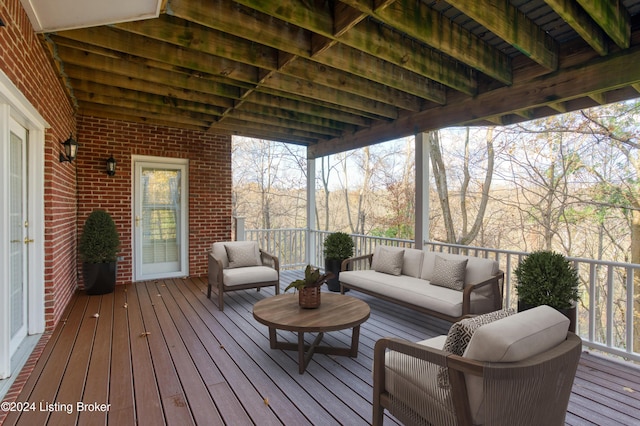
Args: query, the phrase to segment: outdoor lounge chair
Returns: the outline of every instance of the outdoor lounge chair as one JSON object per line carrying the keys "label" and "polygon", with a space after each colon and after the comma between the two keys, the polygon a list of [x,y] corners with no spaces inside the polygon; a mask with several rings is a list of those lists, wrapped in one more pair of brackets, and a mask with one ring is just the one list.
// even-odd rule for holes
{"label": "outdoor lounge chair", "polygon": [[278,258],[260,249],[256,241],[236,241],[232,242],[217,242],[213,244],[208,261],[208,284],[207,297],[211,298],[212,287],[217,288],[220,311],[224,310],[224,292],[255,288],[259,291],[261,287],[275,286],[275,293],[279,295],[279,263]]}
{"label": "outdoor lounge chair", "polygon": [[569,320],[549,306],[542,306],[480,326],[474,331],[462,357],[441,349],[448,336],[441,336],[418,343],[392,338],[383,338],[376,342],[374,356],[373,425],[382,425],[384,409],[405,424],[460,425],[482,424],[487,425],[563,425],[574,378],[581,352],[582,340],[568,330]]}

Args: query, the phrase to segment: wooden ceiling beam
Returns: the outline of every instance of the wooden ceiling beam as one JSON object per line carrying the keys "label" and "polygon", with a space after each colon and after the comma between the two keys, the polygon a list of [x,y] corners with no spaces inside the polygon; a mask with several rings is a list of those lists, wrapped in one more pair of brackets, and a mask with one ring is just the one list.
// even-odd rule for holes
{"label": "wooden ceiling beam", "polygon": [[[435,51],[428,55],[422,51],[408,58],[404,56],[398,57],[398,52],[416,52],[416,43],[406,38],[400,37],[398,33],[389,35],[392,41],[386,41],[392,48],[380,49],[380,43],[376,42],[377,37],[361,25],[368,21],[364,20],[337,39],[341,43],[346,44],[351,47],[394,64],[400,67],[469,94],[474,94],[477,86],[473,78],[466,87],[460,87],[460,81],[468,81],[471,73],[467,66],[457,65],[445,55]],[[276,2],[266,2],[259,0],[237,0],[241,4],[294,25],[329,38],[336,38],[333,34],[333,21],[330,11],[323,9],[312,9],[305,7],[303,3],[296,0],[287,0]],[[319,59],[323,55],[313,56]],[[376,24],[376,29],[383,29]]]}
{"label": "wooden ceiling beam", "polygon": [[608,52],[607,40],[603,31],[583,9],[573,0],[545,0],[546,3],[563,19],[601,56],[605,56]]}
{"label": "wooden ceiling beam", "polygon": [[321,140],[328,140],[323,135],[306,132],[295,129],[284,128],[255,122],[237,119],[232,117],[228,117],[224,121],[213,123],[210,128],[210,132],[219,129],[239,129],[237,134],[242,134],[246,131],[264,132],[273,135],[279,135],[281,137],[293,140],[299,140],[309,144]]}
{"label": "wooden ceiling beam", "polygon": [[168,115],[174,115],[201,119],[199,120],[214,122],[221,114],[223,109],[201,104],[173,99],[170,100],[161,96],[145,95],[139,92],[120,90],[117,94],[117,89],[111,88],[113,90],[107,90],[100,92],[88,92],[80,90],[74,91],[79,102],[83,102],[117,107],[129,109],[144,110],[159,114]]}
{"label": "wooden ceiling beam", "polygon": [[[444,89],[424,75],[416,75],[400,66],[389,64],[383,72],[377,69],[377,65],[380,61],[374,54],[362,55],[356,50],[342,45],[341,52],[349,57],[357,57],[357,62],[343,61],[338,64],[332,61],[334,55],[319,54],[335,44],[326,42],[318,52],[312,52],[312,33],[279,20],[256,13],[240,15],[242,25],[229,25],[227,16],[236,16],[240,6],[228,0],[212,0],[213,5],[195,4],[181,0],[172,1],[170,12],[173,15],[209,28],[229,33],[255,43],[261,43],[288,53],[326,65],[380,84],[440,103],[445,99]],[[456,88],[461,88],[470,94],[475,93],[476,85],[466,74],[462,77],[462,73],[454,74]],[[433,60],[430,72],[442,70],[442,65]],[[401,79],[389,78],[390,74],[396,76],[403,75]],[[279,33],[279,37],[272,36]],[[280,65],[284,73],[285,68]],[[359,82],[357,86],[363,86]]]}
{"label": "wooden ceiling beam", "polygon": [[622,50],[630,47],[630,36],[631,32],[630,21],[630,17],[627,10],[620,0],[604,0],[600,1],[586,0],[576,0],[580,5]]}
{"label": "wooden ceiling beam", "polygon": [[275,93],[269,94],[262,92],[254,92],[246,100],[247,103],[254,103],[258,105],[276,108],[294,114],[303,114],[312,116],[321,119],[334,121],[360,127],[367,127],[371,124],[371,120],[355,113],[337,109],[332,109],[331,106],[286,98]]}
{"label": "wooden ceiling beam", "polygon": [[[510,61],[506,55],[488,44],[475,35],[456,24],[422,2],[401,0],[379,4],[373,9],[369,0],[342,0],[347,4],[364,12],[420,41],[505,84],[511,84],[512,80]],[[370,28],[368,32],[373,33]]]}
{"label": "wooden ceiling beam", "polygon": [[122,117],[121,120],[126,121],[148,122],[149,121],[160,122],[179,128],[185,124],[193,128],[206,129],[210,127],[212,121],[206,120],[201,120],[187,116],[176,115],[172,113],[166,114],[158,113],[154,113],[147,110],[142,110],[105,105],[88,102],[80,102],[80,105],[85,115],[90,115],[98,117],[114,118],[115,117]]}
{"label": "wooden ceiling beam", "polygon": [[229,113],[227,117],[241,120],[250,121],[259,124],[272,125],[284,128],[299,130],[310,134],[314,134],[324,139],[327,139],[341,135],[341,131],[313,124],[305,123],[298,121],[255,113],[244,109],[240,110],[236,109]]}
{"label": "wooden ceiling beam", "polygon": [[509,87],[503,87],[452,103],[428,109],[417,113],[404,115],[391,123],[376,123],[351,135],[331,140],[315,146],[310,150],[309,155],[314,158],[402,137],[419,132],[443,128],[465,122],[476,121],[519,110],[541,107],[582,97],[587,93],[614,90],[640,83],[640,68],[635,64],[640,63],[640,46],[604,58],[600,57],[583,64],[517,83]]}
{"label": "wooden ceiling beam", "polygon": [[166,63],[181,68],[193,70],[207,74],[218,75],[242,82],[254,84],[258,81],[258,71],[256,67],[212,55],[202,53],[189,49],[173,45],[112,27],[104,26],[65,31],[57,34],[63,37],[139,57]]}
{"label": "wooden ceiling beam", "polygon": [[[385,84],[379,84],[343,71],[315,63],[307,59],[300,58],[283,62],[276,49],[236,37],[177,18],[166,16],[158,20],[149,20],[117,24],[116,27],[129,32],[197,51],[229,59],[271,71],[278,71],[292,76],[335,88],[412,111],[420,111],[421,99],[415,96],[411,97],[401,91],[392,89],[387,83],[391,83],[390,79],[385,79]],[[426,96],[424,89],[416,83],[416,87],[420,87],[420,95]],[[441,95],[444,99],[444,90]],[[315,70],[322,72],[311,72]]]}
{"label": "wooden ceiling beam", "polygon": [[370,114],[373,117],[377,116],[393,119],[398,118],[398,111],[396,107],[378,102],[362,97],[317,84],[301,79],[282,74],[272,75],[268,80],[264,81],[261,87],[275,89],[280,91],[318,100],[337,105],[345,106],[355,110]]}
{"label": "wooden ceiling beam", "polygon": [[239,111],[271,117],[310,124],[315,126],[322,127],[340,132],[354,132],[357,130],[357,126],[332,119],[328,119],[295,111],[288,111],[281,108],[274,108],[276,107],[262,105],[248,101],[247,100]]}
{"label": "wooden ceiling beam", "polygon": [[93,70],[109,73],[123,77],[177,88],[209,95],[209,103],[220,106],[229,107],[233,106],[233,99],[238,99],[240,95],[239,87],[220,83],[184,73],[155,68],[147,64],[102,56],[73,49],[63,46],[59,46],[58,50],[60,57],[68,65],[77,66],[77,68],[64,69],[68,73],[73,70],[87,69],[83,72],[89,79]]}
{"label": "wooden ceiling beam", "polygon": [[558,46],[548,33],[539,27],[523,13],[513,6],[509,0],[447,0],[447,2],[507,42],[538,63],[551,70],[558,69]]}
{"label": "wooden ceiling beam", "polygon": [[74,88],[78,88],[90,92],[96,91],[100,88],[93,87],[93,84],[98,84],[131,90],[149,94],[162,96],[168,99],[177,99],[223,107],[227,107],[226,102],[219,102],[221,98],[204,93],[193,91],[147,81],[114,74],[99,70],[72,65],[68,65],[66,68],[69,74],[69,78],[74,81]]}

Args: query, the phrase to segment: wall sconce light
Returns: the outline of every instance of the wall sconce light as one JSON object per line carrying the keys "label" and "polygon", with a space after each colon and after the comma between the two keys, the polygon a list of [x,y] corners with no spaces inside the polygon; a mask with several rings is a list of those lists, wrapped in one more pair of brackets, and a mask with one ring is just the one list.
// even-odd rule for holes
{"label": "wall sconce light", "polygon": [[106,160],[106,171],[109,176],[114,176],[116,172],[116,167],[117,161],[113,158],[112,154],[109,159]]}
{"label": "wall sconce light", "polygon": [[64,142],[62,144],[64,148],[64,153],[61,152],[59,156],[59,162],[66,162],[64,161],[72,162],[76,157],[78,148],[78,144],[76,140],[71,136]]}

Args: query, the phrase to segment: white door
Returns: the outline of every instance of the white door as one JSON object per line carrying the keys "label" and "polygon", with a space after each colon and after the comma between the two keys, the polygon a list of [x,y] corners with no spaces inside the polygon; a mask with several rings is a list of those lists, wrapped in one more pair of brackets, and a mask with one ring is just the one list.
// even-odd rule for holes
{"label": "white door", "polygon": [[28,186],[27,179],[27,130],[14,121],[10,119],[9,146],[9,203],[8,208],[10,241],[9,250],[9,285],[10,351],[12,355],[27,334],[28,268],[28,246],[31,242],[28,226],[27,195]]}
{"label": "white door", "polygon": [[174,160],[163,158],[134,157],[134,234],[134,277],[135,281],[184,276],[188,276],[188,236],[187,221],[188,217],[187,206],[188,199],[187,190],[187,160]]}

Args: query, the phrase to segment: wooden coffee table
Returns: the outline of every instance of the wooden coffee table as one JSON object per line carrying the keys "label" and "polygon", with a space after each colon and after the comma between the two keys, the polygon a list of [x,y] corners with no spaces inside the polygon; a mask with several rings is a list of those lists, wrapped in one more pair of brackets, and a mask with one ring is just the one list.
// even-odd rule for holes
{"label": "wooden coffee table", "polygon": [[[331,293],[322,292],[321,297],[321,304],[319,308],[313,309],[304,309],[299,307],[297,293],[286,293],[263,299],[255,304],[253,310],[253,316],[259,322],[269,327],[270,349],[298,350],[299,373],[303,374],[311,358],[315,352],[319,353],[346,356],[357,357],[358,351],[360,325],[368,319],[370,314],[370,309],[367,303],[354,297]],[[352,328],[351,347],[342,347],[319,346],[325,332],[347,329]],[[277,329],[298,332],[298,343],[277,341]],[[306,332],[318,332],[317,336],[311,345],[305,345],[304,336]]]}

